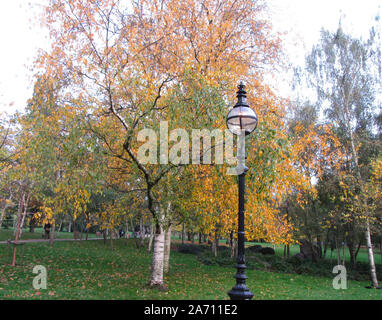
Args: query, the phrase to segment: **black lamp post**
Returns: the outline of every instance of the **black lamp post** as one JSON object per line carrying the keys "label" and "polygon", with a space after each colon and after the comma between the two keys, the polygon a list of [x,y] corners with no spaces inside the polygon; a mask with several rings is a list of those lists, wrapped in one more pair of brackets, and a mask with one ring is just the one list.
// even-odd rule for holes
{"label": "black lamp post", "polygon": [[[248,277],[246,276],[245,271],[246,267],[245,262],[245,243],[244,220],[244,204],[245,182],[245,176],[248,169],[245,165],[245,148],[238,152],[239,161],[241,161],[241,171],[238,178],[239,195],[238,216],[238,241],[237,272],[235,276],[236,280],[236,284],[228,293],[232,301],[233,300],[249,300],[253,298],[253,294],[247,287],[245,282]],[[244,84],[241,82],[238,88],[237,96],[238,101],[231,111],[227,114],[227,127],[234,135],[248,135],[256,129],[258,121],[257,114],[247,105],[246,93]]]}

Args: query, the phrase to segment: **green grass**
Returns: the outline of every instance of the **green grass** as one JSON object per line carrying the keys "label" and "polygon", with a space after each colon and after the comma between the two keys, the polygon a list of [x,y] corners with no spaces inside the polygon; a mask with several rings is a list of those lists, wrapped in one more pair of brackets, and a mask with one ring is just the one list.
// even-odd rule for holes
{"label": "green grass", "polygon": [[[57,242],[52,248],[46,243],[33,243],[25,245],[24,259],[18,256],[19,265],[15,267],[9,266],[10,256],[6,255],[6,245],[0,246],[0,299],[214,299],[228,299],[227,292],[234,284],[234,269],[225,267],[204,265],[199,262],[194,255],[180,253],[172,250],[170,272],[166,277],[166,282],[169,288],[168,292],[161,292],[155,289],[148,288],[146,284],[149,277],[151,261],[151,256],[146,249],[136,249],[134,240],[130,239],[125,246],[125,240],[118,240],[114,242],[115,248],[112,252],[109,245],[104,245],[103,241]],[[382,299],[382,290],[364,289],[368,282],[348,281],[348,290],[333,290],[331,278],[315,277],[306,275],[286,274],[264,271],[248,270],[248,286],[255,295],[254,299]],[[35,290],[32,286],[33,279],[36,275],[32,272],[34,265],[42,265],[47,268],[48,278],[48,290]]]}

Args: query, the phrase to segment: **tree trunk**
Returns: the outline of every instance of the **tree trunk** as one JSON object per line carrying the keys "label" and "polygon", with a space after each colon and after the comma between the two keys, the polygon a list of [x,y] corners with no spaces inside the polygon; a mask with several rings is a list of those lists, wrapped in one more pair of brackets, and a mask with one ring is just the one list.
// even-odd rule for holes
{"label": "tree trunk", "polygon": [[212,253],[213,253],[215,257],[217,257],[218,245],[218,238],[219,240],[217,233],[215,233],[215,236],[213,241],[212,242],[212,247],[211,245]]}
{"label": "tree trunk", "polygon": [[125,238],[128,239],[129,237],[129,231],[128,220],[127,218],[126,223]]}
{"label": "tree trunk", "polygon": [[169,264],[171,249],[171,223],[170,225],[165,233],[164,255],[163,269],[165,274],[169,272]]}
{"label": "tree trunk", "polygon": [[148,252],[151,252],[152,248],[153,241],[154,237],[154,225],[152,222],[150,229],[150,238],[148,248]]}
{"label": "tree trunk", "polygon": [[140,228],[139,226],[140,232],[140,247],[143,247],[144,245],[144,238],[145,234],[143,226],[143,218],[141,215],[140,220]]}
{"label": "tree trunk", "polygon": [[164,246],[165,234],[163,228],[157,223],[155,227],[155,235],[153,255],[151,273],[149,283],[149,285],[161,288],[165,287],[164,286],[163,273],[164,251]]}
{"label": "tree trunk", "polygon": [[185,242],[185,225],[183,222],[182,227],[182,246]]}
{"label": "tree trunk", "polygon": [[23,209],[22,214],[20,227],[19,232],[19,239],[22,236],[23,228],[27,211],[28,206],[30,197],[30,193],[29,192],[25,200],[24,198]]}
{"label": "tree trunk", "polygon": [[351,265],[353,269],[356,269],[356,265],[355,252],[355,247],[353,241],[348,241],[348,250],[349,252]]}
{"label": "tree trunk", "polygon": [[125,237],[125,244],[127,247],[129,237],[129,233],[128,218],[126,221]]}
{"label": "tree trunk", "polygon": [[317,245],[319,249],[319,253],[317,254],[319,254],[318,258],[321,259],[322,259],[323,253],[322,243],[321,236],[317,236]]}
{"label": "tree trunk", "polygon": [[343,253],[342,260],[342,265],[345,266],[346,257],[345,256],[345,242],[342,242],[342,255]]}
{"label": "tree trunk", "polygon": [[55,237],[55,221],[52,222],[52,227],[50,232],[50,236],[49,243],[52,247],[53,246]]}
{"label": "tree trunk", "polygon": [[23,193],[20,198],[19,203],[17,215],[16,220],[14,220],[13,225],[13,230],[14,228],[13,234],[16,239],[16,235],[18,232],[18,228],[21,221],[21,217],[23,208],[23,203],[25,199],[25,193]]}
{"label": "tree trunk", "polygon": [[[362,241],[363,240],[359,240],[359,241],[357,246],[358,247],[353,249],[353,254],[354,255],[350,254],[352,265],[355,271],[357,268],[357,257],[361,247]],[[353,244],[352,244],[353,246],[355,245]],[[350,250],[349,251],[350,253]]]}
{"label": "tree trunk", "polygon": [[368,255],[370,267],[370,273],[371,277],[372,285],[374,288],[378,288],[378,282],[376,272],[374,257],[372,244],[371,239],[371,235],[369,221],[367,221],[367,225],[365,234],[368,251]]}
{"label": "tree trunk", "polygon": [[21,219],[20,229],[19,232],[20,232],[19,237],[21,237],[23,232],[23,228],[25,220],[26,212],[23,212]]}
{"label": "tree trunk", "polygon": [[32,215],[29,223],[29,231],[30,233],[34,233],[35,231],[36,221],[34,217],[34,215]]}
{"label": "tree trunk", "polygon": [[113,231],[114,230],[110,229],[110,247],[112,251],[113,249]]}
{"label": "tree trunk", "polygon": [[7,205],[5,205],[5,206],[2,210],[0,217],[0,227],[1,229],[2,225],[5,215],[7,207]]}
{"label": "tree trunk", "polygon": [[106,245],[107,237],[106,233],[106,229],[102,230],[102,233],[104,245]]}
{"label": "tree trunk", "polygon": [[8,200],[8,204],[6,201],[4,208],[2,210],[0,217],[0,230],[2,226],[2,225],[6,212],[7,208],[10,207],[9,201],[10,203],[12,200],[12,193]]}
{"label": "tree trunk", "polygon": [[236,242],[235,240],[233,231],[231,231],[230,236],[230,246],[231,250],[230,257],[233,258],[237,255],[235,253],[236,249]]}
{"label": "tree trunk", "polygon": [[[366,229],[365,234],[368,251],[368,255],[370,267],[370,271],[372,286],[376,288],[378,287],[378,283],[375,264],[372,244],[371,240],[371,236],[369,220],[367,218],[366,225]],[[360,169],[358,161],[358,155],[355,146],[354,138],[350,123],[350,109],[349,104],[345,104],[345,111],[347,118],[348,130],[349,128],[351,146],[354,165],[356,172],[362,195],[363,189],[363,183]],[[367,208],[366,200],[364,200],[365,208]]]}
{"label": "tree trunk", "polygon": [[341,255],[338,241],[338,237],[336,237],[336,243],[337,259],[337,265],[340,265],[340,261],[341,257],[340,257]]}
{"label": "tree trunk", "polygon": [[361,247],[362,241],[363,240],[359,240],[359,242],[357,248],[355,252],[355,260],[357,260],[357,257]]}
{"label": "tree trunk", "polygon": [[89,232],[90,227],[88,227],[90,224],[90,219],[88,215],[87,216],[86,234],[86,238],[85,238],[87,242],[88,238]]}
{"label": "tree trunk", "polygon": [[324,248],[323,259],[325,260],[327,254],[327,250],[329,241],[329,232],[327,232],[324,244]]}
{"label": "tree trunk", "polygon": [[11,266],[15,266],[16,260],[17,246],[16,244],[19,238],[19,236],[21,221],[22,217],[21,217],[23,209],[25,198],[25,194],[24,191],[20,199],[18,213],[17,226],[15,230],[16,230],[15,237],[15,242],[13,250]]}

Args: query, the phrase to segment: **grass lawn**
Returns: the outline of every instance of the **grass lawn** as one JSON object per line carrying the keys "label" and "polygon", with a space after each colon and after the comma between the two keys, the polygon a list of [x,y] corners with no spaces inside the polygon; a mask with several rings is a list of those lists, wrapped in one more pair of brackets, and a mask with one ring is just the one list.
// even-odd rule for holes
{"label": "grass lawn", "polygon": [[[234,269],[225,267],[202,265],[194,255],[172,251],[170,273],[165,277],[169,288],[168,292],[161,292],[146,286],[149,275],[151,262],[151,256],[146,249],[136,249],[134,239],[129,239],[126,246],[124,239],[114,241],[115,250],[111,251],[109,244],[104,245],[102,241],[56,242],[52,248],[46,243],[31,243],[26,245],[23,259],[18,258],[19,265],[15,267],[9,266],[10,257],[6,255],[6,245],[0,246],[0,299],[192,299],[228,299],[227,292],[234,284]],[[368,282],[348,281],[348,290],[335,290],[332,286],[332,278],[317,277],[252,270],[248,270],[248,286],[255,295],[254,299],[382,299],[382,290],[364,289]],[[34,265],[42,265],[47,268],[48,280],[48,289],[39,291],[32,288],[32,281],[35,276],[32,272]]]}

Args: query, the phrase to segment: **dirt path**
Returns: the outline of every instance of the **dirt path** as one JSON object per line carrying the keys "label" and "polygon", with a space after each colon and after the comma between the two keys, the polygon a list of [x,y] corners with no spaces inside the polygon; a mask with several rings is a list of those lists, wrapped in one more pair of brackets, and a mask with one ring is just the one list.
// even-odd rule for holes
{"label": "dirt path", "polygon": [[[35,243],[48,242],[51,240],[47,239],[26,239],[24,240],[20,240],[16,242],[18,243]],[[99,240],[105,240],[102,238],[89,238],[88,240],[82,239],[71,239],[67,238],[69,239],[55,239],[54,242],[59,241],[82,241]],[[0,244],[6,244],[9,242],[5,241],[0,241]],[[14,241],[12,238],[11,241]]]}

